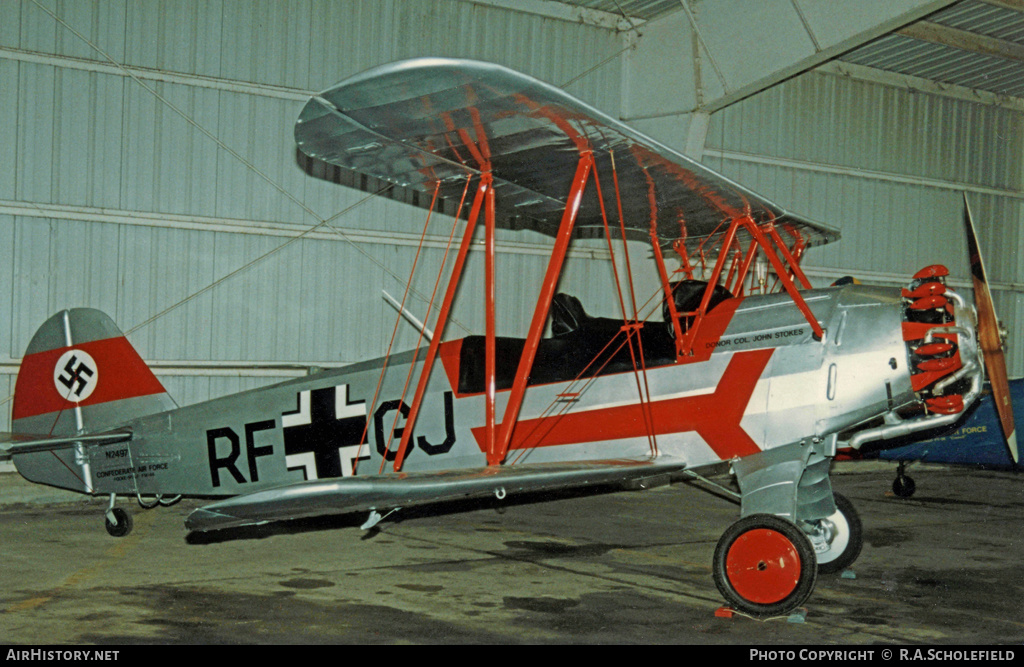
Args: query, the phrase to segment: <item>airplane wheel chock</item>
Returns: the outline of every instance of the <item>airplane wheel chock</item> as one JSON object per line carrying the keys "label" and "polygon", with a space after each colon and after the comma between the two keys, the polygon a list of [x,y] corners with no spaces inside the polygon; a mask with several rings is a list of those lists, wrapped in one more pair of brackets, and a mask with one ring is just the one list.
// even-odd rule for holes
{"label": "airplane wheel chock", "polygon": [[819,573],[833,573],[843,571],[853,563],[860,554],[863,544],[863,536],[861,520],[852,503],[843,495],[836,493],[834,496],[837,512],[821,521],[823,529],[831,533],[825,537],[830,540],[828,551],[816,552]]}
{"label": "airplane wheel chock", "polygon": [[816,582],[818,566],[814,551],[808,538],[795,524],[776,516],[765,514],[755,514],[743,518],[731,525],[720,538],[713,558],[713,572],[716,586],[732,607],[738,611],[757,617],[785,615],[801,605],[811,595]]}
{"label": "airplane wheel chock", "polygon": [[131,532],[133,525],[132,519],[129,513],[121,508],[111,508],[105,514],[105,526],[108,534],[114,537],[123,537],[127,535]]}

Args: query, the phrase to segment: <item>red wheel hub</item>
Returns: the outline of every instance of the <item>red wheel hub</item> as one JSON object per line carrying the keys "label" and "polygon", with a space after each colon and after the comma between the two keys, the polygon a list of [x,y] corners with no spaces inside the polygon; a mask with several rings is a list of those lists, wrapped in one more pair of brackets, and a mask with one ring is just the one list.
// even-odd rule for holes
{"label": "red wheel hub", "polygon": [[728,580],[737,594],[754,603],[771,604],[783,600],[797,588],[801,574],[801,561],[796,548],[786,536],[774,530],[760,528],[750,530],[739,536],[728,549],[725,563]]}

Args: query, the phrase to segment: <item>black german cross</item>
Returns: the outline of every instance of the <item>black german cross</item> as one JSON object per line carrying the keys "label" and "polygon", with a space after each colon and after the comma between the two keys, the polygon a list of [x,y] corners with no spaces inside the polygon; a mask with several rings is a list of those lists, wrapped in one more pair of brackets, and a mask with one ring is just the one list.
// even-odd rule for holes
{"label": "black german cross", "polygon": [[[328,387],[300,393],[297,397],[298,407],[294,412],[283,413],[285,456],[291,456],[313,453],[316,478],[342,477],[344,468],[340,448],[366,444],[366,410],[364,401],[347,402],[347,384],[336,387]],[[337,392],[342,392],[343,405],[339,405]],[[367,453],[359,458],[370,458]],[[308,406],[303,405],[304,400],[308,401]]]}

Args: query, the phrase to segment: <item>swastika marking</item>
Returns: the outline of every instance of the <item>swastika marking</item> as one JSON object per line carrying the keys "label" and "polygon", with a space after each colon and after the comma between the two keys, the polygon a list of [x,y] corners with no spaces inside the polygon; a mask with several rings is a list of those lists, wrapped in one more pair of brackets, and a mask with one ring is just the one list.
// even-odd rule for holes
{"label": "swastika marking", "polygon": [[67,400],[77,403],[84,401],[92,394],[98,383],[98,367],[94,359],[85,351],[72,349],[65,352],[56,363],[54,369],[54,385],[59,394]]}

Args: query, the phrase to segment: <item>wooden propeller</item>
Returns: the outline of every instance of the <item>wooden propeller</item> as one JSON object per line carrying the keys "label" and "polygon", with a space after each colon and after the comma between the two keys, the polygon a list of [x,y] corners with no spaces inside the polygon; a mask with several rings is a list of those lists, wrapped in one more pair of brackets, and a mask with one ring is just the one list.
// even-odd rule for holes
{"label": "wooden propeller", "polygon": [[969,256],[978,320],[978,335],[986,370],[992,389],[994,401],[1008,449],[1015,464],[1019,462],[1014,419],[1008,380],[1008,375],[999,327],[976,236],[968,201],[965,193],[964,198],[964,224],[967,237]]}

